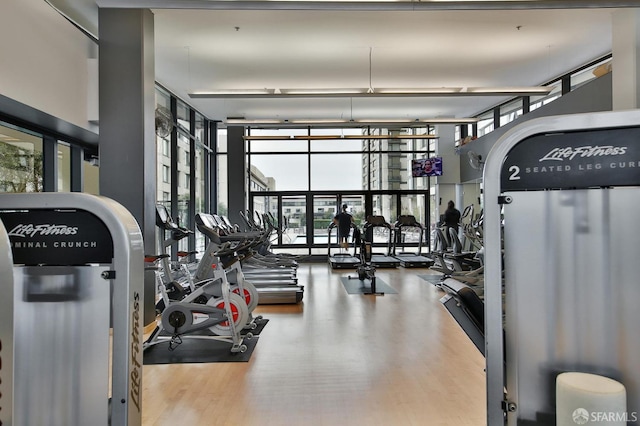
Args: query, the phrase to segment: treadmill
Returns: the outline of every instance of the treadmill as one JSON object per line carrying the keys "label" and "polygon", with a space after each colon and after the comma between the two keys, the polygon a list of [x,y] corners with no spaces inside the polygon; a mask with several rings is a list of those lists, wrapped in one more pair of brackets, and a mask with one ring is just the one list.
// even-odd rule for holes
{"label": "treadmill", "polygon": [[[429,267],[434,264],[434,260],[421,254],[422,246],[425,230],[423,225],[417,222],[415,216],[411,215],[401,215],[394,225],[395,231],[392,254],[394,258],[398,259],[402,267]],[[402,248],[407,242],[407,230],[418,230],[418,249],[416,253],[401,251],[396,254],[396,249],[399,244]]]}
{"label": "treadmill", "polygon": [[394,231],[393,225],[389,224],[383,216],[370,215],[366,217],[366,221],[363,227],[364,231],[364,237],[365,241],[369,242],[373,245],[373,237],[375,228],[379,227],[388,229],[388,236],[387,252],[386,254],[372,253],[371,258],[371,265],[381,268],[394,268],[400,266],[400,261],[391,255],[391,248]]}
{"label": "treadmill", "polygon": [[[332,254],[331,251],[332,244],[331,240],[332,234],[332,230],[337,227],[335,223],[331,223],[328,228],[328,260],[330,264],[332,269],[353,269],[357,268],[360,263],[360,259],[356,255],[356,246],[354,243],[354,251],[353,256],[347,252],[340,252]],[[336,232],[336,240],[338,238]],[[338,243],[339,246],[339,240]]]}
{"label": "treadmill", "polygon": [[[245,279],[253,284],[258,293],[258,305],[271,304],[295,304],[302,301],[304,287],[297,285],[297,281],[288,279],[280,280],[278,279],[257,281],[246,275]],[[211,240],[210,241],[203,258],[205,258],[219,250],[223,243],[217,230],[216,223],[210,214],[199,213],[195,216],[197,229]],[[207,279],[210,270],[209,265],[200,263],[199,267],[196,275],[198,279]],[[251,246],[251,239],[241,239],[234,240],[240,257],[244,248]],[[228,281],[233,282],[238,278],[234,276],[230,276]],[[232,243],[229,240],[227,244]]]}

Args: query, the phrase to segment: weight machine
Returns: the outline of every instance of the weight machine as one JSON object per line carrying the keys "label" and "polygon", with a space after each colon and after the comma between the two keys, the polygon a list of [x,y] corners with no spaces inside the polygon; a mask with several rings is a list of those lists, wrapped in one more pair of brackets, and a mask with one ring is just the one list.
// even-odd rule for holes
{"label": "weight machine", "polygon": [[0,301],[0,425],[141,425],[143,311],[143,240],[136,221],[124,207],[112,200],[83,193],[32,193],[28,194],[0,194],[0,273],[3,296]]}

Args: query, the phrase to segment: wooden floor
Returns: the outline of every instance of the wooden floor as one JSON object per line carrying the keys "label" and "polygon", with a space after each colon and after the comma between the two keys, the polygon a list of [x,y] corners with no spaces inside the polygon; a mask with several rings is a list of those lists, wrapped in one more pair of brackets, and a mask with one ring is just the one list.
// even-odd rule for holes
{"label": "wooden floor", "polygon": [[270,320],[262,332],[249,362],[143,366],[143,425],[241,425],[245,426],[296,425],[438,425],[486,425],[484,359],[439,301],[443,293],[417,275],[432,272],[425,269],[378,269],[376,276],[399,292],[380,296],[346,294],[339,277],[354,273],[348,270],[332,270],[325,264],[302,264],[298,272],[299,282],[305,286],[304,301],[298,305],[259,305],[255,312]]}

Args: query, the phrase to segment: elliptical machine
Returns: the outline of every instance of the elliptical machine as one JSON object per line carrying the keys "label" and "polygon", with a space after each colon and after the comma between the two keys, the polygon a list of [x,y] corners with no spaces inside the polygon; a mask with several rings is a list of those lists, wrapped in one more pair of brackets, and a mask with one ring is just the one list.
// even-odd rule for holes
{"label": "elliptical machine", "polygon": [[372,255],[371,243],[364,238],[362,238],[362,234],[358,227],[354,227],[354,231],[353,238],[354,246],[359,247],[359,257],[360,263],[356,266],[357,277],[348,276],[347,279],[357,279],[364,282],[367,278],[371,282],[370,291],[365,290],[362,294],[384,295],[384,293],[376,290],[376,278],[375,274],[376,270],[375,266],[371,263]]}

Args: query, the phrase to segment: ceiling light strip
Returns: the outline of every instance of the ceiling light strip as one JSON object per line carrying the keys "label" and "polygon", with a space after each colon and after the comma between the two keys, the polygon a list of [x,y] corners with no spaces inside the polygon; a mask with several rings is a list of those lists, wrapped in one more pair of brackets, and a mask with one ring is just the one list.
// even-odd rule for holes
{"label": "ceiling light strip", "polygon": [[540,95],[549,94],[554,88],[550,86],[525,86],[521,87],[467,87],[435,88],[382,88],[378,89],[356,88],[320,89],[242,89],[189,92],[189,97],[193,99],[222,99],[243,98],[247,99],[258,98],[299,98],[334,97],[341,98],[350,97],[448,97],[477,96],[517,96]]}
{"label": "ceiling light strip", "polygon": [[240,0],[236,1],[218,0],[96,0],[98,7],[105,8],[184,9],[223,10],[338,10],[361,11],[390,11],[481,10],[515,10],[558,9],[609,8],[619,8],[638,7],[637,0],[506,0],[470,1],[458,0],[424,1],[420,2],[410,1],[275,1],[250,1]]}
{"label": "ceiling light strip", "polygon": [[401,135],[306,135],[308,136],[298,135],[293,136],[289,135],[277,136],[271,136],[267,135],[263,136],[243,136],[244,140],[251,141],[268,141],[279,140],[283,141],[294,140],[383,140],[396,139],[409,140],[432,139],[438,139],[438,136],[430,134],[408,135]]}
{"label": "ceiling light strip", "polygon": [[[416,119],[374,119],[348,120],[333,120],[329,119],[325,120],[295,120],[243,119],[234,118],[227,119],[224,123],[228,126],[243,126],[295,128],[312,127],[334,127],[338,128],[347,127],[362,127],[366,126],[385,127],[423,127],[428,125],[445,124],[473,124],[478,122],[479,118],[456,118],[446,117],[444,118]],[[278,139],[280,136],[273,136],[273,139]],[[346,135],[345,138],[351,137]]]}

